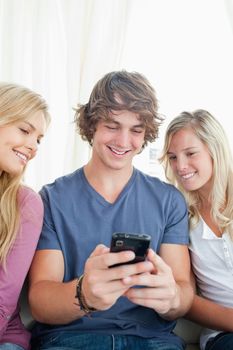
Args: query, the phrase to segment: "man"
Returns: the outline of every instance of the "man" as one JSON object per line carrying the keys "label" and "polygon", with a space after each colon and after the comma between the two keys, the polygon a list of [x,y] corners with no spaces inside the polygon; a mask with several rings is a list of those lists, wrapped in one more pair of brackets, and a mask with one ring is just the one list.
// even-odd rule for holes
{"label": "man", "polygon": [[[153,141],[158,135],[158,129],[162,119],[158,114],[158,105],[154,90],[145,77],[138,73],[120,71],[107,74],[95,85],[88,103],[77,108],[75,120],[81,135],[92,147],[92,155],[90,161],[82,168],[69,175],[59,178],[52,184],[45,186],[41,191],[45,209],[44,224],[37,251],[30,272],[30,291],[29,296],[32,313],[38,322],[33,333],[33,349],[83,349],[94,350],[117,349],[121,350],[154,349],[183,349],[184,343],[172,333],[176,318],[182,316],[188,309],[194,296],[189,279],[190,266],[187,246],[188,242],[187,209],[182,195],[173,187],[143,173],[133,167],[132,163],[133,157],[141,151],[148,141]],[[137,263],[110,267],[112,265],[129,262],[135,258],[133,251],[114,253],[109,252],[111,237],[114,232],[149,234],[152,238],[146,261]]]}

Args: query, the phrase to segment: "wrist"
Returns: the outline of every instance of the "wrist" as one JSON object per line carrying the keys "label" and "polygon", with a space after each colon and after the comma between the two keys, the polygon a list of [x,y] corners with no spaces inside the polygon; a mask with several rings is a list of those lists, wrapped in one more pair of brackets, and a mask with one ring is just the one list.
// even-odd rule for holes
{"label": "wrist", "polygon": [[75,298],[76,298],[78,302],[77,304],[79,305],[81,312],[82,310],[85,314],[89,314],[92,312],[98,311],[98,310],[94,308],[89,306],[86,301],[85,296],[84,297],[82,286],[84,275],[81,275],[77,280],[76,289],[76,293]]}
{"label": "wrist", "polygon": [[180,294],[180,289],[178,285],[177,284],[174,291],[174,295],[170,302],[164,309],[159,312],[158,312],[161,317],[167,320],[173,320],[178,317],[179,313],[181,303]]}

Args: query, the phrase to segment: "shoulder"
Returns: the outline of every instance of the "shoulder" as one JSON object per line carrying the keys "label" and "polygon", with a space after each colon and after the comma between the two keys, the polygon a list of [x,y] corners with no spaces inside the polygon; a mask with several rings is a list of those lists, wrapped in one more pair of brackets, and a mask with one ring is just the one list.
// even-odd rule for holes
{"label": "shoulder", "polygon": [[144,187],[145,188],[147,187],[152,193],[157,194],[160,198],[161,200],[165,198],[167,199],[172,198],[170,199],[185,203],[185,200],[183,194],[174,186],[158,178],[144,173],[138,170],[136,170],[138,179]]}
{"label": "shoulder", "polygon": [[25,186],[21,186],[18,193],[18,199],[20,207],[27,205],[28,203],[36,205],[39,207],[43,206],[42,205],[42,201],[41,198],[39,194],[29,187]]}
{"label": "shoulder", "polygon": [[80,179],[81,180],[83,176],[83,172],[81,168],[69,174],[58,178],[53,182],[49,184],[43,186],[41,190],[40,189],[40,194],[44,200],[45,196],[46,197],[51,195],[54,196],[64,195],[64,191],[69,193],[71,192],[72,193],[79,183],[81,183]]}
{"label": "shoulder", "polygon": [[31,220],[35,220],[39,219],[39,221],[42,216],[43,218],[43,203],[41,198],[40,195],[30,188],[26,186],[21,186],[19,190],[17,200],[18,198],[19,208],[21,215],[24,220],[30,219]]}

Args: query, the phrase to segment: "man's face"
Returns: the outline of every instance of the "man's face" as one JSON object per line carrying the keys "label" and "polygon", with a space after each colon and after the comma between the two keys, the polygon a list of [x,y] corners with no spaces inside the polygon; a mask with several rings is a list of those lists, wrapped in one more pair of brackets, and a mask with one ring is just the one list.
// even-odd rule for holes
{"label": "man's face", "polygon": [[124,110],[122,111],[115,111],[109,115],[111,119],[107,121],[101,120],[97,123],[96,130],[93,139],[93,159],[97,165],[114,170],[131,169],[132,165],[132,160],[135,155],[140,152],[144,143],[145,131],[145,127],[139,119],[137,114],[130,111]]}

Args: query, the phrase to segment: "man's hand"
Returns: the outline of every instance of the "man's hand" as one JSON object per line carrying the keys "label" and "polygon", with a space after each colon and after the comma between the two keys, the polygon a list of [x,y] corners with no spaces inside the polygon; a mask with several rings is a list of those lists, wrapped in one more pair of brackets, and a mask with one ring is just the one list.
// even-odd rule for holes
{"label": "man's hand", "polygon": [[172,270],[162,259],[159,255],[157,255],[151,248],[148,253],[147,258],[153,265],[153,270],[150,271],[150,273],[144,273],[139,275],[131,276],[124,278],[123,282],[125,286],[133,285],[142,286],[141,288],[131,288],[126,291],[125,294],[130,300],[136,304],[154,309],[158,313],[162,315],[179,306],[179,299],[178,287],[174,278]]}
{"label": "man's hand", "polygon": [[[98,310],[105,310],[113,306],[119,297],[123,295],[135,284],[134,282],[137,275],[146,274],[154,269],[153,262],[147,261],[135,264],[129,264],[110,268],[113,265],[130,261],[135,258],[135,254],[131,251],[124,251],[117,253],[111,253],[107,247],[103,245],[98,245],[87,260],[85,265],[83,282],[82,285],[82,291],[88,306],[96,308]],[[127,283],[123,282],[128,279],[132,279]]]}

